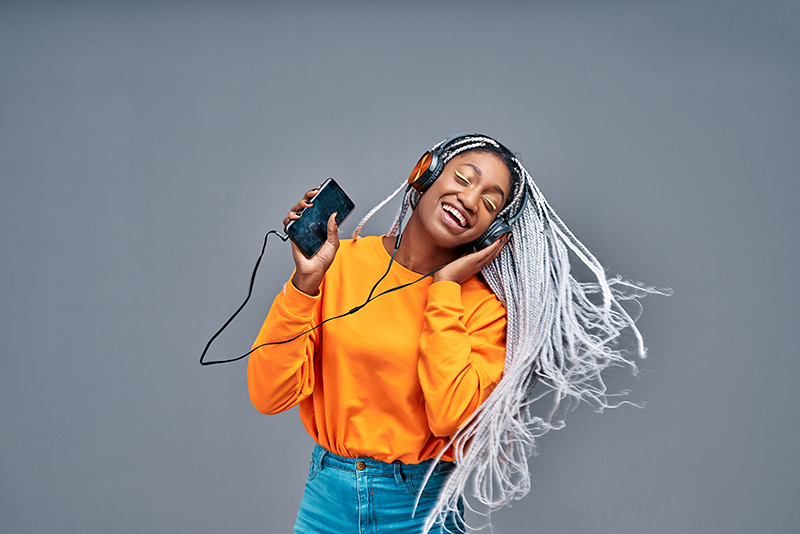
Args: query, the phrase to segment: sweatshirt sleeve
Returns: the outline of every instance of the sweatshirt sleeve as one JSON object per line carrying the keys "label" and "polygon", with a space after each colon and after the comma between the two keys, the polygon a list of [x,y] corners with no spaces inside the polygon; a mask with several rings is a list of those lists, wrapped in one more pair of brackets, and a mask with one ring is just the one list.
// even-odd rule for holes
{"label": "sweatshirt sleeve", "polygon": [[438,437],[451,436],[472,414],[491,393],[502,376],[505,352],[506,328],[506,311],[494,296],[489,294],[467,312],[462,303],[461,286],[455,282],[443,281],[431,284],[428,291],[428,300],[420,342],[420,357],[418,365],[418,373],[425,400],[426,411],[432,433]]}
{"label": "sweatshirt sleeve", "polygon": [[247,372],[250,400],[261,413],[274,414],[287,410],[306,398],[313,392],[315,380],[314,373],[314,359],[319,330],[317,330],[286,343],[262,346],[266,343],[288,340],[312,328],[321,298],[322,288],[317,296],[309,296],[295,288],[290,279],[285,285],[282,292],[275,298],[268,315],[253,345],[256,350],[249,356]]}

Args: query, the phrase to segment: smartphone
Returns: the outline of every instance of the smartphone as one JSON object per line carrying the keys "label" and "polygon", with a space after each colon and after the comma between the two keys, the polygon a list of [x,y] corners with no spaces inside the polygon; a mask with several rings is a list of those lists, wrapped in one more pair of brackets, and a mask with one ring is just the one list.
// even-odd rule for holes
{"label": "smartphone", "polygon": [[299,219],[291,220],[284,230],[307,258],[314,256],[327,239],[327,222],[330,216],[335,212],[337,225],[341,225],[354,209],[355,205],[333,178],[328,178],[320,187],[317,195],[310,200],[311,206],[303,210]]}

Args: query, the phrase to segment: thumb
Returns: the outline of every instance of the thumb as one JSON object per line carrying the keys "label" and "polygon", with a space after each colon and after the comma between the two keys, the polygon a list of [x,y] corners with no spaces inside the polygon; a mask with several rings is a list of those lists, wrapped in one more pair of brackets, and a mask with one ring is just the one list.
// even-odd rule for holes
{"label": "thumb", "polygon": [[327,241],[337,247],[339,243],[338,226],[336,220],[337,212],[334,212],[329,218],[327,224]]}

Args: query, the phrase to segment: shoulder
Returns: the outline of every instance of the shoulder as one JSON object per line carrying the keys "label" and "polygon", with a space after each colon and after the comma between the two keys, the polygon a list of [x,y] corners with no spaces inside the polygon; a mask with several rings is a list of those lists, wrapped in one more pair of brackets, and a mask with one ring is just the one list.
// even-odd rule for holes
{"label": "shoulder", "polygon": [[354,269],[361,270],[380,263],[380,257],[376,252],[376,241],[377,237],[371,236],[355,239],[341,239],[339,247],[331,267],[332,270],[347,270]]}
{"label": "shoulder", "polygon": [[358,256],[364,259],[370,258],[375,256],[375,242],[378,237],[374,236],[369,236],[356,239],[341,239],[339,249],[337,252],[337,259],[340,255],[345,256]]}

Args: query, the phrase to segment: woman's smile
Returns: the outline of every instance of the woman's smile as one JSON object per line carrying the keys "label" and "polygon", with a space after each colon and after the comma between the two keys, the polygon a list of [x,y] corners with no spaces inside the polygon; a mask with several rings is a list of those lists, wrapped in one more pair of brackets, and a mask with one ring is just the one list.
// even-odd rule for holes
{"label": "woman's smile", "polygon": [[457,207],[447,202],[443,202],[441,207],[442,209],[442,217],[445,223],[456,231],[460,232],[469,229],[471,225],[466,215]]}

